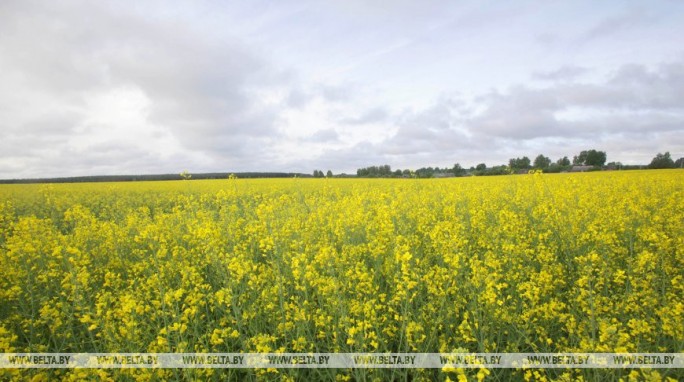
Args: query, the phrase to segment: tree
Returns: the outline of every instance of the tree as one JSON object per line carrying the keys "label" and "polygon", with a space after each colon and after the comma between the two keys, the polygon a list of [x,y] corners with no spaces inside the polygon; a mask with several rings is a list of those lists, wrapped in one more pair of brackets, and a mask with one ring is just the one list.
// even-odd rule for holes
{"label": "tree", "polygon": [[529,169],[531,164],[530,159],[526,156],[525,156],[521,158],[513,158],[509,160],[509,166],[512,170],[516,170]]}
{"label": "tree", "polygon": [[326,174],[326,177],[331,178],[333,177],[333,174],[331,170],[328,170]]}
{"label": "tree", "polygon": [[369,166],[371,167],[357,169],[357,176],[362,177],[391,177],[392,175],[391,167],[388,165],[384,165],[380,166]]}
{"label": "tree", "polygon": [[546,173],[559,173],[565,169],[567,167],[560,165],[558,162],[550,164],[546,169],[542,170]]}
{"label": "tree", "polygon": [[573,159],[573,165],[584,165],[586,161],[587,153],[587,151],[582,151],[578,156],[574,156]]}
{"label": "tree", "polygon": [[622,169],[623,165],[622,163],[618,161],[619,162],[611,162],[605,165],[610,169],[617,170]]}
{"label": "tree", "polygon": [[563,156],[565,157],[558,159],[556,163],[560,166],[570,166],[571,164],[571,163],[567,156]]}
{"label": "tree", "polygon": [[453,166],[452,170],[452,174],[453,172],[454,176],[459,177],[463,176],[466,174],[466,170],[464,168],[463,169],[459,163],[457,163]]}
{"label": "tree", "polygon": [[663,154],[659,153],[655,156],[651,162],[648,167],[652,169],[675,168],[675,162],[671,158],[670,152],[666,152]]}
{"label": "tree", "polygon": [[483,171],[487,169],[487,167],[485,163],[482,163],[478,164],[475,168],[475,170],[479,171]]}
{"label": "tree", "polygon": [[426,168],[420,168],[415,171],[416,176],[419,178],[432,178],[434,173],[434,170],[430,167]]}
{"label": "tree", "polygon": [[323,172],[324,171],[318,170],[314,170],[313,175],[316,178],[323,178],[325,176]]}
{"label": "tree", "polygon": [[526,155],[519,160],[519,163],[523,169],[527,169],[531,167],[531,163],[530,158],[529,159]]}
{"label": "tree", "polygon": [[606,161],[607,157],[605,152],[592,149],[593,150],[583,151],[577,156],[574,156],[573,161],[573,165],[580,165],[595,166],[599,167],[604,165]]}
{"label": "tree", "polygon": [[682,157],[678,159],[674,162],[676,168],[684,168],[684,157]]}
{"label": "tree", "polygon": [[534,167],[538,169],[545,169],[549,167],[551,163],[551,162],[550,158],[546,157],[541,154],[535,158],[534,163]]}
{"label": "tree", "polygon": [[497,166],[494,166],[485,170],[481,175],[506,175],[510,173],[508,167],[505,165],[501,165]]}
{"label": "tree", "polygon": [[590,150],[589,149],[585,163],[586,165],[595,166],[599,167],[604,165],[606,162],[607,157],[606,153],[602,151]]}

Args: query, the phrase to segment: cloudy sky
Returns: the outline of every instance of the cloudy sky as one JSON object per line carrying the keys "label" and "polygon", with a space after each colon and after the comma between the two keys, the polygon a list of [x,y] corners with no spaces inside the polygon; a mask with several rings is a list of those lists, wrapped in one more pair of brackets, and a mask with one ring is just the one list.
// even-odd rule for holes
{"label": "cloudy sky", "polygon": [[272,1],[61,1],[1,0],[0,5],[0,178],[226,171],[313,171],[354,172],[357,167],[386,164],[399,168],[507,163],[510,157],[544,154],[554,159],[592,148],[607,151],[609,160],[628,164],[647,163],[658,152],[670,151],[675,159],[684,155],[684,1],[412,1],[408,0]]}

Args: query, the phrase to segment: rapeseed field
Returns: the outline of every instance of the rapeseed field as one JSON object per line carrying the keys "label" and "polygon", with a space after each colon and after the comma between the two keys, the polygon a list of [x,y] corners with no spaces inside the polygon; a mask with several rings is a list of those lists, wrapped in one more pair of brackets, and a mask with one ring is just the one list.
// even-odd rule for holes
{"label": "rapeseed field", "polygon": [[[64,353],[151,352],[167,353],[214,352],[329,352],[333,353],[436,352],[684,352],[684,170],[663,170],[434,179],[278,179],[28,185],[0,185],[0,351]],[[330,369],[296,370],[130,369],[1,370],[1,379],[36,380],[222,380],[226,378],[272,380],[661,380],[683,378],[676,370],[552,369],[548,370]]]}

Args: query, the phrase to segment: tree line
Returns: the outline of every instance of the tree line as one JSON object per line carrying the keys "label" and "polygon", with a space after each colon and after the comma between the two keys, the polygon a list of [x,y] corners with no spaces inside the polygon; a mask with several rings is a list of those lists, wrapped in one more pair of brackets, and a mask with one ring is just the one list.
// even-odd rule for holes
{"label": "tree line", "polygon": [[[581,152],[573,157],[572,161],[566,156],[553,162],[550,158],[540,154],[532,161],[527,155],[520,158],[511,158],[508,164],[489,167],[483,162],[467,169],[456,163],[452,168],[428,167],[420,168],[414,171],[407,169],[400,169],[392,170],[389,165],[373,166],[358,169],[355,177],[374,178],[399,178],[404,177],[425,178],[455,176],[457,177],[473,175],[477,176],[502,175],[527,172],[531,170],[539,170],[548,173],[571,171],[574,166],[583,166],[583,171],[593,171],[605,169],[612,169],[616,170],[684,168],[684,157],[674,160],[669,152],[658,153],[648,165],[624,165],[619,162],[606,163],[607,156],[605,152],[591,149]],[[110,175],[24,179],[0,179],[0,184],[17,183],[63,183],[143,181],[194,179],[224,179],[229,175],[236,178],[290,178],[294,177],[311,178],[312,174],[273,172],[247,172],[231,173],[223,172],[190,174],[186,172],[178,174],[126,175]],[[325,173],[320,170],[314,170],[313,177],[317,178],[334,177],[352,177],[353,175],[342,174],[334,175],[330,169]]]}
{"label": "tree line", "polygon": [[684,168],[684,157],[673,161],[669,152],[663,154],[659,153],[655,156],[649,165],[624,165],[619,162],[607,162],[607,152],[593,149],[582,151],[571,159],[566,156],[553,161],[548,157],[540,154],[533,160],[526,156],[511,159],[505,164],[489,167],[484,162],[466,169],[457,162],[452,168],[426,167],[413,171],[406,169],[400,169],[392,170],[389,165],[373,166],[357,169],[357,177],[374,178],[407,177],[422,178],[443,177],[480,176],[503,175],[521,173],[526,173],[532,170],[537,170],[547,173],[556,173],[574,171],[625,170],[648,168],[652,169],[675,168]]}

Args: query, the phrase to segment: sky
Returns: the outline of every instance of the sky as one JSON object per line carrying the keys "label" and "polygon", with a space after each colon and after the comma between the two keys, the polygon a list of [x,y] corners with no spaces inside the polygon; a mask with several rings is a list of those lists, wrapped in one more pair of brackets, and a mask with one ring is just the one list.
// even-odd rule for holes
{"label": "sky", "polygon": [[61,1],[1,0],[0,5],[0,179],[94,175],[262,171],[355,173],[359,167],[388,164],[394,169],[506,164],[510,158],[543,154],[553,160],[591,149],[607,151],[608,161],[646,165],[658,153],[669,151],[674,159],[684,156],[684,1],[435,1],[431,0],[231,1]]}

